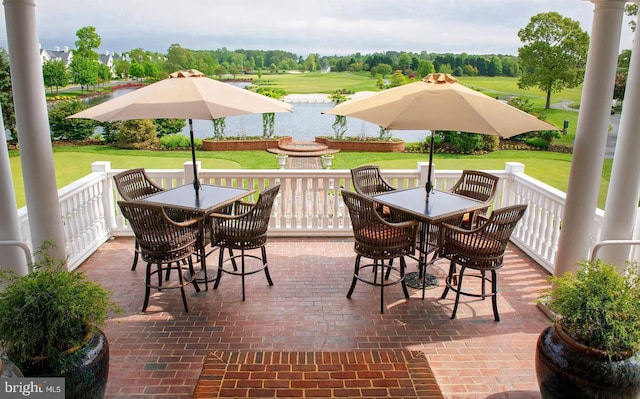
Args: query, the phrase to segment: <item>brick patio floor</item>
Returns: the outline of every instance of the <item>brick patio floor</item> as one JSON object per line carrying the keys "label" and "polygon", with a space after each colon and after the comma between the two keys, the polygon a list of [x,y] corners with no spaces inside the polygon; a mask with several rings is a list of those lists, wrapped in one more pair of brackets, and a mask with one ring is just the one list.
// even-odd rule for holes
{"label": "brick patio floor", "polygon": [[[110,346],[110,371],[106,398],[191,398],[207,354],[218,351],[236,351],[337,352],[359,350],[398,350],[423,351],[445,398],[539,398],[534,365],[534,349],[539,334],[549,322],[535,304],[535,299],[548,285],[546,272],[513,245],[508,246],[505,266],[499,272],[499,307],[502,322],[493,321],[491,300],[463,297],[455,321],[450,318],[454,295],[440,301],[442,278],[449,266],[445,260],[436,262],[429,271],[440,278],[440,286],[427,291],[426,300],[421,300],[419,290],[410,290],[411,299],[405,300],[398,285],[385,289],[386,309],[384,315],[379,313],[379,288],[359,283],[350,301],[346,296],[351,280],[354,258],[352,240],[324,238],[274,238],[267,245],[270,269],[274,285],[269,287],[262,272],[247,277],[247,299],[242,303],[239,277],[224,275],[218,289],[198,294],[188,286],[190,313],[184,313],[179,291],[168,290],[152,293],[147,313],[140,313],[144,295],[144,264],[139,264],[136,271],[130,271],[133,249],[133,238],[119,238],[107,242],[80,267],[88,276],[114,292],[113,298],[125,311],[111,318],[104,327]],[[211,270],[218,257],[213,256],[207,259]],[[415,270],[415,263],[410,262],[409,271]]]}

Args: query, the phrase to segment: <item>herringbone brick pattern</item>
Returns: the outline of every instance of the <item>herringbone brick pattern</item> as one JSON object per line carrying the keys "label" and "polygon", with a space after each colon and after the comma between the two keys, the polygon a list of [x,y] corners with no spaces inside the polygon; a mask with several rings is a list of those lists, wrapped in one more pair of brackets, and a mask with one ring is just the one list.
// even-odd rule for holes
{"label": "herringbone brick pattern", "polygon": [[[442,278],[448,268],[447,261],[438,261],[429,270],[440,279],[440,286],[429,290],[423,301],[419,290],[410,290],[411,298],[405,301],[399,285],[385,289],[385,314],[379,314],[379,288],[358,283],[351,300],[346,298],[353,271],[353,242],[349,239],[327,238],[279,238],[270,240],[267,249],[273,286],[268,285],[262,273],[247,276],[247,301],[241,301],[240,278],[225,274],[218,289],[197,294],[188,286],[190,313],[184,313],[179,291],[167,290],[152,293],[147,313],[140,312],[144,294],[143,286],[145,265],[139,264],[136,271],[130,271],[133,249],[133,238],[119,238],[107,242],[80,267],[88,276],[114,292],[113,298],[125,311],[111,318],[104,329],[108,337],[111,353],[106,399],[139,398],[191,398],[208,357],[224,354],[289,353],[320,353],[363,352],[422,353],[433,373],[444,398],[539,398],[534,365],[534,350],[538,335],[549,323],[534,301],[541,292],[549,287],[546,272],[514,246],[509,246],[505,265],[499,272],[499,307],[502,322],[494,322],[490,300],[462,297],[456,320],[450,319],[454,296],[441,300]],[[210,270],[214,270],[216,254],[208,258]],[[425,394],[416,389],[418,397],[430,397]],[[410,263],[409,270],[415,270],[415,263]]]}

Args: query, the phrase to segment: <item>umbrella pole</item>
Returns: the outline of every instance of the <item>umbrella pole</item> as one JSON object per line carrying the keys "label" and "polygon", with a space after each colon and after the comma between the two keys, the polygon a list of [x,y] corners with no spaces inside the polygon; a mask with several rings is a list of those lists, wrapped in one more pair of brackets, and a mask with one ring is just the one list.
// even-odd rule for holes
{"label": "umbrella pole", "polygon": [[429,162],[428,178],[427,180],[426,187],[425,185],[427,200],[433,188],[432,177],[432,165],[434,146],[434,131],[431,131],[431,141],[430,143]]}
{"label": "umbrella pole", "polygon": [[198,176],[196,163],[195,146],[193,126],[193,120],[189,118],[190,136],[191,145],[192,161],[194,178],[193,183],[196,194],[197,197],[199,193],[200,184]]}

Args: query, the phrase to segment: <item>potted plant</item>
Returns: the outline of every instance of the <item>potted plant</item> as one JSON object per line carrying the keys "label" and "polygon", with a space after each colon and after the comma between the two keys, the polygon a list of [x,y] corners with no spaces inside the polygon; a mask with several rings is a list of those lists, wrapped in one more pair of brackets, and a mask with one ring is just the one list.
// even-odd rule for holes
{"label": "potted plant", "polygon": [[563,276],[550,278],[552,286],[540,299],[556,316],[553,324],[542,332],[537,343],[535,365],[542,398],[593,398],[597,397],[640,398],[640,286],[637,263],[629,263],[626,273],[620,273],[615,266],[599,260],[581,262],[581,268],[575,273],[568,273]]}
{"label": "potted plant", "polygon": [[65,377],[65,398],[103,398],[108,376],[109,354],[107,339],[98,327],[106,321],[108,311],[120,312],[120,308],[110,300],[110,293],[99,285],[87,279],[83,272],[67,270],[66,261],[53,259],[48,250],[54,246],[51,242],[45,242],[34,254],[35,261],[29,274],[21,276],[9,271],[0,271],[0,286],[4,287],[0,295],[0,347],[11,361],[15,363],[26,377]]}

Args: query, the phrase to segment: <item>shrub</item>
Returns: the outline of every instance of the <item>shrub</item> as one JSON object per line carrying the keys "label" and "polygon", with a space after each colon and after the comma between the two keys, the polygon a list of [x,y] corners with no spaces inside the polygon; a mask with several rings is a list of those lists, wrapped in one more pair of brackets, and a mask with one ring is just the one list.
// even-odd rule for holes
{"label": "shrub", "polygon": [[151,120],[127,120],[125,121],[117,122],[114,135],[115,139],[115,146],[119,148],[132,149],[157,149],[159,145],[159,140],[157,136],[156,128]]}
{"label": "shrub", "polygon": [[49,123],[52,137],[56,139],[71,140],[84,140],[92,136],[98,124],[96,121],[87,119],[65,119],[69,116],[88,108],[86,104],[79,100],[67,100],[65,101],[60,101],[49,110]]}
{"label": "shrub", "polygon": [[527,139],[526,143],[532,147],[536,148],[537,149],[545,149],[545,150],[549,148],[549,142],[541,138],[537,137],[535,137]]}
{"label": "shrub", "polygon": [[[174,150],[179,149],[190,149],[191,147],[190,139],[182,134],[173,134],[171,135],[167,135],[160,138],[160,145],[162,149]],[[202,144],[202,139],[194,138],[196,148],[201,148]]]}

